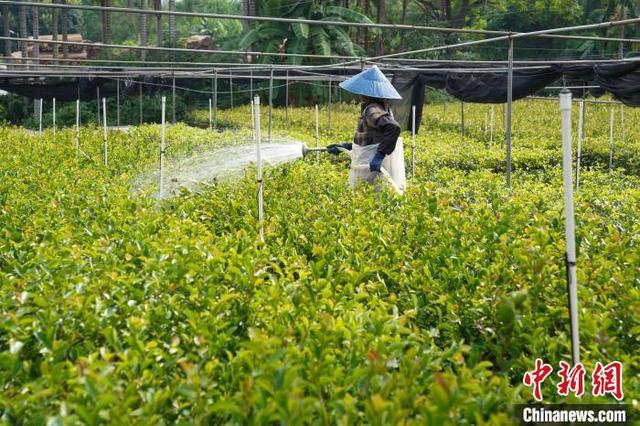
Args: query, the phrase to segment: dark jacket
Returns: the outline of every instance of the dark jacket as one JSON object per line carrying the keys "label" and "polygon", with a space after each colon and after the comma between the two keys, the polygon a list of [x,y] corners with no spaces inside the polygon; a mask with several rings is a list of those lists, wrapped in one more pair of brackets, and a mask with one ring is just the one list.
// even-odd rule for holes
{"label": "dark jacket", "polygon": [[354,143],[363,146],[375,144],[379,145],[377,151],[383,154],[388,155],[394,151],[396,143],[401,131],[400,125],[396,122],[390,109],[387,104],[383,104],[376,102],[372,102],[362,106],[362,112],[354,138]]}

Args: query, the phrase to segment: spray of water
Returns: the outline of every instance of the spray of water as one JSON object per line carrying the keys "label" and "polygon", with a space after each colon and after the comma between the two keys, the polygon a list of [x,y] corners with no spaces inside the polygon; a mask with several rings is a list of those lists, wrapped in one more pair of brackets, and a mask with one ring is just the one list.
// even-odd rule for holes
{"label": "spray of water", "polygon": [[[256,161],[256,147],[252,140],[242,140],[231,146],[221,147],[212,146],[203,148],[187,156],[179,158],[168,158],[164,173],[165,190],[162,195],[165,199],[178,193],[180,188],[186,188],[192,191],[196,191],[205,184],[217,179],[232,179],[240,177],[247,166]],[[272,166],[302,158],[303,154],[302,143],[294,140],[286,139],[273,139],[272,141],[261,144],[262,159],[264,163]],[[159,170],[156,169],[140,176],[134,183],[134,189],[146,189],[155,188],[156,192],[159,179]]]}

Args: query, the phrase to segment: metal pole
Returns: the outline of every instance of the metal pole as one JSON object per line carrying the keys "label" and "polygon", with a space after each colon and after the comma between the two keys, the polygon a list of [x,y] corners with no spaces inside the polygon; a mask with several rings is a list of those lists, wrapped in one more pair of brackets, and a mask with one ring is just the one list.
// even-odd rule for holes
{"label": "metal pole", "polygon": [[116,123],[117,127],[120,127],[120,80],[116,79],[117,90],[116,91]]}
{"label": "metal pole", "polygon": [[465,131],[464,126],[464,102],[462,102],[460,103],[461,109],[461,116],[460,114],[461,119],[461,123],[460,127],[461,133],[461,138],[464,139],[464,135]]}
{"label": "metal pole", "polygon": [[[317,149],[319,146],[319,111],[317,103],[315,106],[315,145]],[[319,151],[317,151],[316,154],[316,160],[319,161]]]}
{"label": "metal pole", "polygon": [[483,126],[483,132],[485,135],[488,129],[488,112],[489,111],[485,110]]}
{"label": "metal pole", "polygon": [[163,195],[164,191],[164,167],[165,145],[165,140],[166,106],[166,98],[164,95],[162,98],[161,113],[161,141],[160,145],[159,184],[159,189],[158,198],[161,199]]}
{"label": "metal pole", "polygon": [[563,172],[565,200],[565,228],[566,250],[565,258],[567,271],[567,278],[571,331],[571,339],[572,357],[573,365],[577,365],[580,361],[577,287],[576,264],[574,208],[572,173],[572,165],[571,156],[572,152],[571,141],[571,94],[568,89],[564,89],[560,94],[560,106],[562,117]]}
{"label": "metal pole", "polygon": [[212,130],[213,125],[212,122],[212,98],[209,98],[209,130]]}
{"label": "metal pole", "polygon": [[508,37],[508,67],[507,90],[506,135],[506,182],[508,187],[511,187],[511,170],[512,166],[511,162],[512,140],[512,100],[513,78],[513,37]]}
{"label": "metal pole", "polygon": [[80,115],[80,101],[78,98],[76,101],[76,119],[75,134],[75,138],[76,158],[77,158],[79,154],[79,137]]}
{"label": "metal pole", "polygon": [[273,97],[273,67],[270,67],[270,71],[269,92],[269,98],[268,121],[268,141],[271,142],[272,138],[272,119]]}
{"label": "metal pole", "polygon": [[416,156],[415,152],[416,144],[416,106],[412,104],[412,169],[411,167],[412,178],[416,177],[415,176],[415,162]]}
{"label": "metal pole", "polygon": [[176,124],[176,90],[175,77],[175,73],[172,78],[172,124]]}
{"label": "metal pole", "polygon": [[613,137],[614,133],[614,111],[613,107],[611,107],[610,112],[610,143],[609,164],[609,169],[612,170],[613,166],[613,151],[614,141]]}
{"label": "metal pole", "polygon": [[621,141],[623,145],[625,141],[625,132],[624,113],[624,104],[621,104],[620,107],[621,123]]}
{"label": "metal pole", "polygon": [[493,142],[494,128],[495,105],[492,104],[491,106],[490,117],[490,139],[489,146],[491,147]]}
{"label": "metal pole", "polygon": [[214,125],[214,129],[217,129],[217,90],[218,82],[217,75],[217,71],[218,70],[214,71],[214,80],[213,101],[213,112],[214,116],[213,118],[214,122],[213,127]]}
{"label": "metal pole", "polygon": [[140,81],[139,84],[139,124],[142,125],[143,123],[143,95],[142,97],[143,92],[142,85],[142,81]]}
{"label": "metal pole", "polygon": [[96,124],[98,128],[101,122],[101,103],[100,98],[101,100],[100,93],[100,89],[98,85],[96,88],[97,112],[97,122]]}
{"label": "metal pole", "polygon": [[288,126],[289,114],[289,70],[286,71],[285,90],[285,122]]}
{"label": "metal pole", "polygon": [[259,233],[261,242],[264,242],[264,232],[263,221],[264,217],[263,206],[263,182],[262,169],[261,146],[260,116],[260,99],[258,95],[254,99],[254,120],[257,161],[257,173],[258,195],[258,213]]}
{"label": "metal pole", "polygon": [[328,96],[328,130],[330,133],[331,129],[331,125],[332,95],[332,78],[330,75],[329,80],[328,87],[329,91]]}
{"label": "metal pole", "polygon": [[251,126],[254,139],[255,139],[256,135],[255,120],[255,113],[254,102],[253,97],[251,100],[250,98],[251,112]]}
{"label": "metal pole", "polygon": [[253,105],[252,101],[254,93],[254,86],[253,71],[251,71],[250,74],[250,104]]}
{"label": "metal pole", "polygon": [[43,126],[42,119],[43,101],[43,100],[41,97],[39,100],[39,134],[42,135]]}
{"label": "metal pole", "polygon": [[583,137],[584,115],[584,108],[585,104],[584,99],[581,99],[579,103],[579,119],[578,126],[577,147],[576,170],[576,193],[579,189],[580,169],[581,157],[582,141]]}
{"label": "metal pole", "polygon": [[55,96],[52,100],[52,116],[53,134],[54,140],[55,142],[56,130],[56,100]]}
{"label": "metal pole", "polygon": [[103,123],[103,132],[104,154],[104,164],[106,168],[108,165],[108,155],[107,132],[107,125],[106,102],[106,98],[102,98],[103,114],[102,113]]}
{"label": "metal pole", "polygon": [[228,72],[230,73],[229,80],[229,84],[230,102],[230,107],[232,108],[234,107],[233,92],[233,77],[231,73],[231,71]]}

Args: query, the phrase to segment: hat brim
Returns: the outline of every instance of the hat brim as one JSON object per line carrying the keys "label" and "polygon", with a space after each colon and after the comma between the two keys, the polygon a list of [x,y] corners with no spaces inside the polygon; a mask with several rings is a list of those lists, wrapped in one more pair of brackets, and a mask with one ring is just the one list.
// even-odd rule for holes
{"label": "hat brim", "polygon": [[340,87],[349,92],[355,94],[375,98],[394,100],[402,99],[400,95],[382,72],[375,65],[367,69],[339,84]]}

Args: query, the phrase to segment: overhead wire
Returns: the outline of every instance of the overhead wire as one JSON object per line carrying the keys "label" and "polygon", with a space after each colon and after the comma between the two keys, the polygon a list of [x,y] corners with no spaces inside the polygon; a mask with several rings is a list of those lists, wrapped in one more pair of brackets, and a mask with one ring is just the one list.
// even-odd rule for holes
{"label": "overhead wire", "polygon": [[640,41],[635,39],[609,38],[590,36],[568,35],[540,32],[514,33],[507,31],[473,29],[465,28],[455,28],[398,24],[371,23],[293,18],[286,18],[267,16],[257,16],[193,12],[169,11],[160,10],[128,8],[122,7],[110,7],[86,5],[78,5],[51,3],[40,3],[10,0],[0,0],[0,4],[12,5],[41,8],[50,8],[78,10],[88,10],[100,12],[144,14],[148,15],[199,18],[228,19],[250,21],[258,21],[330,26],[339,27],[368,28],[398,30],[411,30],[431,32],[485,35],[515,35],[535,37],[545,37],[571,39],[628,42],[636,43]]}

